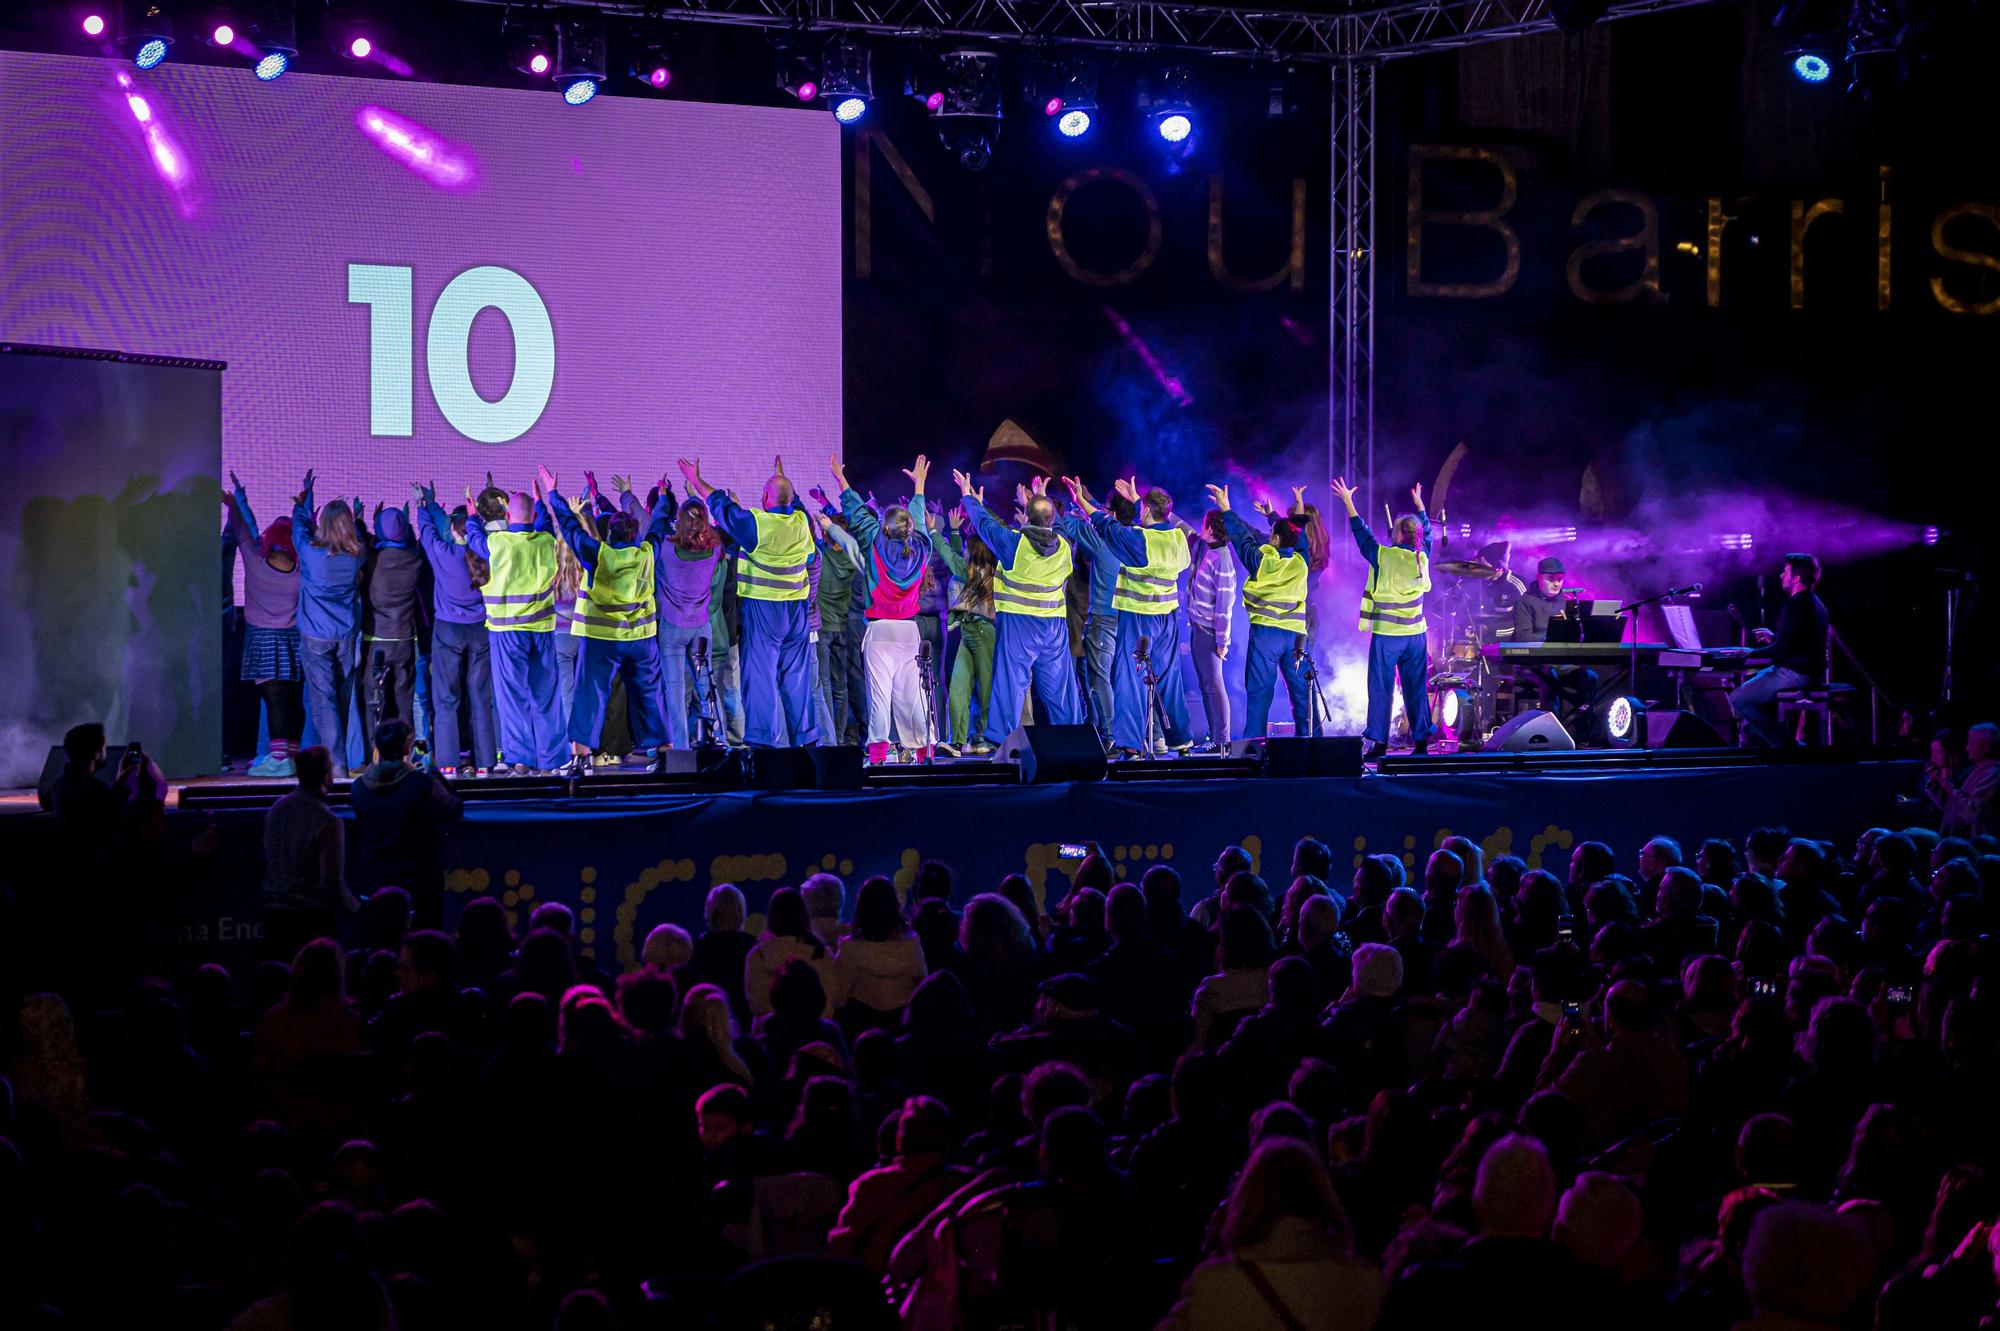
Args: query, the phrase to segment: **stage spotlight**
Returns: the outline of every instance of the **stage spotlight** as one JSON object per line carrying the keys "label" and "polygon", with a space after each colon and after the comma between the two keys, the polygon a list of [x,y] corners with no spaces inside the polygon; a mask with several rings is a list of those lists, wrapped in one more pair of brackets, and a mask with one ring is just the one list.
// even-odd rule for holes
{"label": "stage spotlight", "polygon": [[664,90],[670,84],[672,77],[670,62],[663,48],[655,43],[644,46],[635,53],[630,66],[630,74],[637,81],[656,90]]}
{"label": "stage spotlight", "polygon": [[1139,105],[1146,113],[1155,133],[1177,159],[1192,150],[1195,130],[1194,111],[1190,94],[1191,76],[1186,66],[1168,65],[1160,68],[1148,79],[1142,79],[1139,88]]}
{"label": "stage spotlight", "polygon": [[1031,103],[1039,103],[1044,115],[1055,120],[1057,130],[1064,138],[1076,139],[1088,133],[1098,109],[1098,66],[1096,60],[1088,56],[1065,55],[1039,64],[1033,70],[1028,96]]}
{"label": "stage spotlight", "polygon": [[169,50],[169,40],[155,37],[142,40],[133,54],[133,60],[136,66],[142,69],[150,70],[165,60]]}
{"label": "stage spotlight", "polygon": [[1926,546],[1935,546],[1939,544],[1941,534],[1939,526],[1932,525],[1924,527],[1922,535],[1922,543]]}
{"label": "stage spotlight", "polygon": [[100,37],[105,33],[107,25],[103,15],[93,12],[85,15],[81,21],[81,27],[84,34],[90,37]]}
{"label": "stage spotlight", "polygon": [[163,5],[141,3],[131,7],[121,32],[123,48],[138,68],[151,69],[163,62],[169,54],[174,35],[172,19],[165,13]]}
{"label": "stage spotlight", "polygon": [[227,20],[216,24],[211,31],[208,39],[210,44],[219,48],[228,48],[234,45],[236,34],[234,27]]}
{"label": "stage spotlight", "polygon": [[1802,81],[1812,84],[1822,83],[1828,80],[1832,71],[1832,65],[1826,56],[1814,51],[1801,51],[1791,56],[1791,71]]}
{"label": "stage spotlight", "polygon": [[1639,698],[1620,695],[1612,700],[1605,713],[1605,738],[1608,745],[1615,748],[1630,748],[1638,744],[1645,725],[1645,706]]}
{"label": "stage spotlight", "polygon": [[962,167],[970,171],[981,171],[990,163],[993,146],[999,136],[1003,110],[998,56],[990,51],[959,48],[945,53],[940,59],[940,82],[935,103],[926,98],[942,144],[957,157]]}
{"label": "stage spotlight", "polygon": [[510,67],[531,77],[547,77],[553,66],[553,42],[548,32],[539,28],[520,28],[510,34],[508,61]]}
{"label": "stage spotlight", "polygon": [[556,27],[556,53],[553,75],[564,102],[573,106],[585,105],[596,96],[606,76],[606,36],[603,21],[594,15],[568,15],[557,20]]}
{"label": "stage spotlight", "polygon": [[787,31],[767,34],[773,53],[775,86],[796,101],[804,103],[816,100],[820,94],[819,63],[816,53],[804,47],[799,36]]}
{"label": "stage spotlight", "polygon": [[367,36],[357,36],[347,44],[346,53],[352,59],[367,59],[373,52],[373,43]]}
{"label": "stage spotlight", "polygon": [[257,54],[253,69],[257,79],[266,82],[274,81],[287,72],[291,60],[297,53],[295,9],[290,0],[271,0],[254,8],[244,31],[245,37]]}
{"label": "stage spotlight", "polygon": [[836,38],[827,45],[822,56],[819,90],[838,122],[844,124],[856,123],[865,115],[873,98],[871,52],[867,47],[847,36]]}

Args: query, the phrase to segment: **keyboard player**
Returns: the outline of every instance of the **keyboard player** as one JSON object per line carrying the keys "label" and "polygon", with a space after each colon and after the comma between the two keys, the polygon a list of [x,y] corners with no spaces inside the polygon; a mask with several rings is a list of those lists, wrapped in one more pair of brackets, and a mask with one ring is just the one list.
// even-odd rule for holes
{"label": "keyboard player", "polygon": [[[1564,594],[1567,577],[1566,568],[1558,558],[1545,557],[1538,562],[1535,580],[1518,596],[1513,608],[1513,644],[1536,644],[1547,642],[1550,621],[1566,617],[1567,605]],[[1600,684],[1596,672],[1580,666],[1549,665],[1520,668],[1521,677],[1537,689],[1542,709],[1573,714],[1591,703]]]}

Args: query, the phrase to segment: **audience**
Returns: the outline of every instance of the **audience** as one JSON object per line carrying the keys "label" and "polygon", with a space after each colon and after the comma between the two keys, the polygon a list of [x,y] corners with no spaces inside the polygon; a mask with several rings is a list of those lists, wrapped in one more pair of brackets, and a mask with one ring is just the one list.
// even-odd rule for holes
{"label": "audience", "polygon": [[[1458,836],[1427,857],[1354,856],[1353,872],[1314,837],[1295,846],[1281,902],[1237,846],[1216,857],[1211,894],[1185,914],[1179,877],[1161,865],[1124,884],[1100,855],[1043,914],[1025,878],[954,901],[951,869],[927,862],[907,891],[873,877],[852,897],[832,873],[772,891],[758,925],[734,885],[709,890],[701,932],[655,926],[623,975],[602,972],[567,906],[545,901],[518,923],[491,897],[462,902],[452,931],[439,928],[436,836],[456,799],[406,762],[407,730],[390,721],[354,797],[366,901],[351,897],[323,750],[298,755],[299,785],[266,818],[267,961],[252,973],[135,978],[123,992],[10,992],[0,1058],[0,1204],[6,1324],[384,1328],[783,1325],[840,1309],[840,1324],[1428,1331],[1433,1328],[1986,1331],[2000,1302],[2000,1154],[1985,1123],[2000,1064],[2000,952],[1984,933],[1984,897],[2000,848],[1989,835],[1870,830],[1853,851],[1767,826],[1742,842],[1576,843],[1557,874]],[[100,733],[75,735],[78,780],[103,760]],[[86,825],[98,796],[73,788],[65,817]]]}

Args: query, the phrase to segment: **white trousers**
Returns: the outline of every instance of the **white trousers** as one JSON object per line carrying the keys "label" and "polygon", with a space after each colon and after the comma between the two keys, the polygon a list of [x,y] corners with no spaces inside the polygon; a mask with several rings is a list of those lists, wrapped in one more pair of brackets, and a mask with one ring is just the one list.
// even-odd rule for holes
{"label": "white trousers", "polygon": [[868,698],[866,740],[870,745],[890,741],[892,722],[896,738],[906,747],[919,747],[931,743],[917,660],[921,637],[915,622],[906,620],[872,620],[867,623],[861,647]]}

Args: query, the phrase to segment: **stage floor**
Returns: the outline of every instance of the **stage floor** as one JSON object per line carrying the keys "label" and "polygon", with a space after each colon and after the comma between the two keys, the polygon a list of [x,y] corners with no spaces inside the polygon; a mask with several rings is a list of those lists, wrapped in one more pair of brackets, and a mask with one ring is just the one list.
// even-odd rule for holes
{"label": "stage floor", "polygon": [[[1155,862],[1178,870],[1190,905],[1212,890],[1210,865],[1223,845],[1242,844],[1276,892],[1284,889],[1293,842],[1310,834],[1330,844],[1342,869],[1366,853],[1393,853],[1414,869],[1446,835],[1468,835],[1488,850],[1561,871],[1576,841],[1605,840],[1629,874],[1643,839],[1665,833],[1689,848],[1710,835],[1738,840],[1759,826],[1784,825],[1801,835],[1848,841],[1869,825],[1919,825],[1931,816],[1918,796],[1922,767],[1910,761],[1761,763],[1686,751],[1645,755],[1484,755],[1388,763],[1387,774],[1303,779],[1154,777],[1040,786],[894,784],[856,791],[599,792],[581,797],[472,787],[479,794],[445,838],[443,915],[449,925],[466,899],[495,895],[519,919],[541,901],[563,901],[576,909],[582,942],[600,957],[629,963],[650,927],[668,921],[699,931],[703,898],[714,883],[736,882],[759,913],[770,891],[823,869],[838,873],[854,888],[877,873],[907,889],[924,859],[942,859],[957,871],[957,899],[994,888],[1006,873],[1025,873],[1039,900],[1059,901],[1074,867],[1058,855],[1061,843],[1097,841],[1122,879],[1136,879]],[[244,966],[259,956],[262,808],[288,783],[261,783],[253,807],[181,808],[169,817],[181,844],[212,823],[222,847],[182,891],[164,898],[150,929],[164,967],[178,972],[209,961]],[[0,865],[32,866],[53,827],[48,818],[0,818]],[[180,783],[178,799],[193,807],[217,781]],[[34,807],[29,791],[8,800],[9,808]],[[366,874],[351,852],[350,876]]]}

